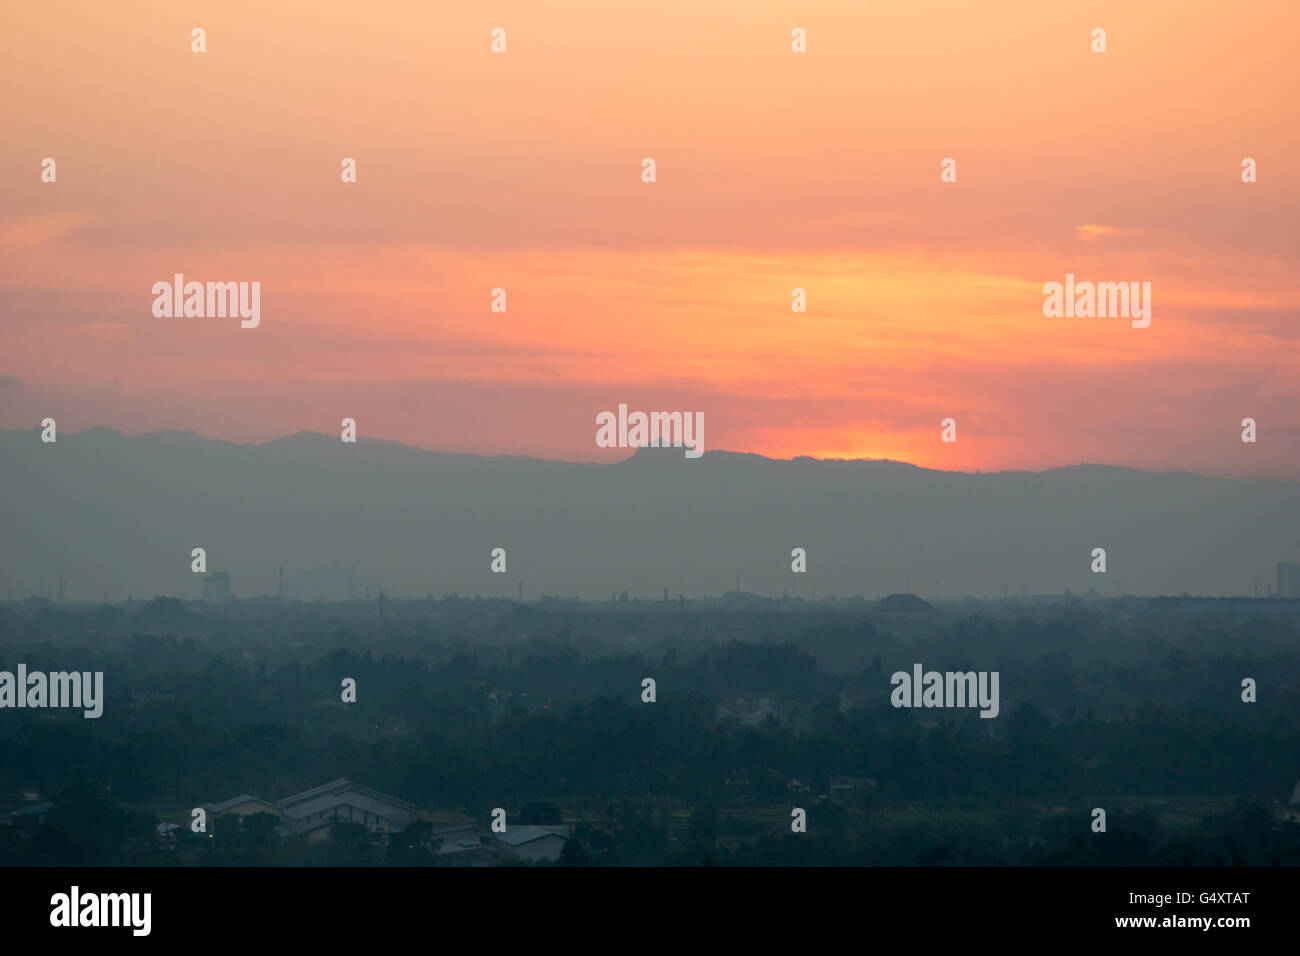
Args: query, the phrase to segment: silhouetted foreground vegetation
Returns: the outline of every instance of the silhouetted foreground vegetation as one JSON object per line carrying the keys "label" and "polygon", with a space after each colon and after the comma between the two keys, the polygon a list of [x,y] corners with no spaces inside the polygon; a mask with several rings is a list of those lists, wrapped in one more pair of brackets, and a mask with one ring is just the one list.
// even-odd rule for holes
{"label": "silhouetted foreground vegetation", "polygon": [[[1300,824],[1289,800],[1300,770],[1300,618],[1289,603],[1062,599],[941,605],[932,611],[886,614],[867,602],[764,602],[737,595],[716,602],[515,603],[459,599],[283,605],[269,599],[214,606],[163,599],[121,606],[59,608],[37,601],[0,607],[0,669],[103,671],[104,716],[87,721],[78,710],[0,710],[0,792],[9,825],[0,827],[0,864],[433,864],[430,830],[463,820],[486,832],[492,808],[505,807],[512,823],[571,824],[560,864],[1102,864],[1295,865],[1300,862]],[[358,825],[335,824],[323,841],[278,832],[270,815],[215,822],[209,835],[188,832],[190,808],[246,793],[273,799],[342,776],[419,806],[422,818],[384,842]],[[907,709],[890,706],[890,675],[919,662],[934,669],[1001,673],[1001,714],[982,720],[974,709]],[[794,807],[807,810],[807,833],[790,832]],[[356,703],[340,701],[342,679],[356,680]],[[1242,702],[1242,679],[1258,683],[1258,702]],[[1106,833],[1091,830],[1093,808],[1106,809]],[[655,703],[641,701],[646,676],[657,682]],[[159,821],[180,825],[169,837],[156,832]]]}

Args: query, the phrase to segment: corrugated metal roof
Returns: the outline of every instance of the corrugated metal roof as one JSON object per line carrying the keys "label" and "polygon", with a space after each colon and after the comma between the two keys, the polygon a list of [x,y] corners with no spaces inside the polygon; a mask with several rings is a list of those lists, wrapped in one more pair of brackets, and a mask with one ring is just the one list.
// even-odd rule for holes
{"label": "corrugated metal roof", "polygon": [[507,827],[506,833],[494,833],[493,838],[498,842],[513,846],[517,846],[550,836],[556,836],[567,840],[569,836],[568,826],[523,825],[524,826]]}
{"label": "corrugated metal roof", "polygon": [[248,794],[244,793],[219,803],[207,805],[203,808],[213,814],[220,813],[246,802],[252,801],[279,810],[278,806],[270,801],[264,800]]}
{"label": "corrugated metal roof", "polygon": [[313,799],[284,808],[285,815],[294,820],[298,820],[321,813],[328,812],[337,807],[352,807],[360,813],[379,816],[391,819],[401,819],[415,816],[414,812],[401,803],[354,790],[349,789],[338,793],[328,793]]}
{"label": "corrugated metal roof", "polygon": [[[418,807],[409,803],[355,783],[344,778],[340,778],[325,784],[281,799],[278,804],[288,812],[299,805],[326,797],[340,795],[344,793],[351,792],[411,813],[418,813]],[[297,816],[302,814],[293,813],[290,815]]]}

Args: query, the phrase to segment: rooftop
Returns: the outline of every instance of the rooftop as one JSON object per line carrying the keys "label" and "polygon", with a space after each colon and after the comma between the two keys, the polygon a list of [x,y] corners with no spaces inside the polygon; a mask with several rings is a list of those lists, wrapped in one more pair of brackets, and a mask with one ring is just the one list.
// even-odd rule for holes
{"label": "rooftop", "polygon": [[505,833],[492,834],[497,842],[512,846],[519,846],[545,837],[554,836],[567,840],[569,836],[569,830],[567,826],[524,825],[520,826],[508,827]]}

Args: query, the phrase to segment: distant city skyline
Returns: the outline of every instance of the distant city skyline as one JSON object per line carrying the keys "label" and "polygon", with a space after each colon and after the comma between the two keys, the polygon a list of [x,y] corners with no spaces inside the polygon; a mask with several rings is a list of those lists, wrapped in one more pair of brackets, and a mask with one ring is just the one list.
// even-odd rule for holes
{"label": "distant city skyline", "polygon": [[646,449],[612,464],[437,453],[389,442],[344,443],[337,434],[299,434],[254,447],[172,432],[137,437],[99,428],[45,443],[34,430],[0,430],[8,494],[0,502],[0,579],[11,593],[84,595],[199,596],[204,576],[225,572],[232,595],[277,594],[283,568],[285,596],[335,598],[382,588],[392,597],[456,594],[510,598],[546,594],[602,600],[611,594],[700,596],[740,589],[763,595],[877,595],[911,591],[928,598],[1098,591],[1105,595],[1262,595],[1292,579],[1277,564],[1300,561],[1300,482],[1220,478],[1092,465],[1028,472],[968,473],[928,469],[893,461],[780,460],[716,450],[690,460],[674,448]]}

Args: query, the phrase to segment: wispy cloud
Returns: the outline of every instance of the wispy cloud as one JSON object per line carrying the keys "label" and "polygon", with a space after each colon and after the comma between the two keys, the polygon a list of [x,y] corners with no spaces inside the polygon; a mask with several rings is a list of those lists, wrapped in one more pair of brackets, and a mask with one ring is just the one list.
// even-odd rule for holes
{"label": "wispy cloud", "polygon": [[22,217],[0,222],[0,246],[34,246],[63,236],[91,222],[93,217],[77,212],[63,212],[44,215]]}
{"label": "wispy cloud", "polygon": [[1094,224],[1086,224],[1076,227],[1076,238],[1089,242],[1104,238],[1116,236],[1141,236],[1143,231],[1139,228],[1124,228]]}

